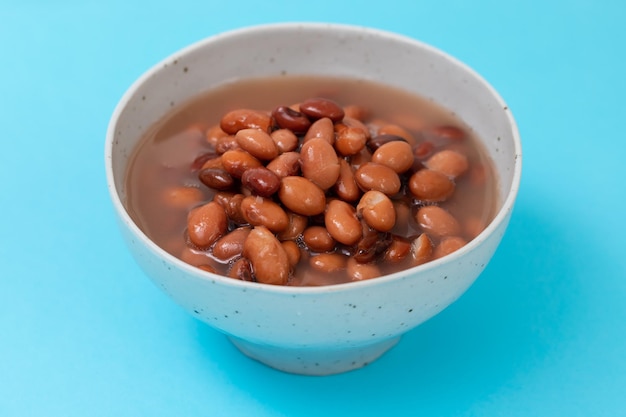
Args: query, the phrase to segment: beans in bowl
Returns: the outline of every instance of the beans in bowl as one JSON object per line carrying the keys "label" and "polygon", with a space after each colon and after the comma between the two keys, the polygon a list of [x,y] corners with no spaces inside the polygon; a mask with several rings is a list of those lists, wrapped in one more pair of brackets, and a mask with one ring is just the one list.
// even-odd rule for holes
{"label": "beans in bowl", "polygon": [[480,233],[492,219],[496,205],[496,181],[490,161],[472,131],[447,110],[426,99],[371,81],[322,77],[282,76],[271,78],[240,81],[214,89],[181,106],[174,106],[171,112],[145,134],[133,156],[127,177],[127,207],[134,220],[152,240],[179,259],[204,270],[241,280],[278,285],[303,286],[329,285],[375,278],[441,258],[461,248]]}

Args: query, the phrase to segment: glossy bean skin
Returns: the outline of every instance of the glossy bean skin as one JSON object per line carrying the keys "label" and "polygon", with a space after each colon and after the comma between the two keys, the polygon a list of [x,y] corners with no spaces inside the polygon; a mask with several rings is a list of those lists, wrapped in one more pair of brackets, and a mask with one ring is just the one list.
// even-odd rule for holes
{"label": "glossy bean skin", "polygon": [[173,208],[182,209],[189,209],[197,205],[203,200],[204,196],[203,192],[198,187],[182,186],[178,186],[176,187],[171,187],[164,190],[163,195],[163,200],[165,204]]}
{"label": "glossy bean skin", "polygon": [[223,191],[227,190],[232,189],[235,184],[235,180],[225,169],[221,168],[203,168],[198,172],[198,177],[203,184],[213,189]]}
{"label": "glossy bean skin", "polygon": [[389,167],[399,174],[408,171],[413,166],[414,160],[412,149],[408,143],[403,141],[391,141],[381,145],[372,155],[372,162],[378,163]]}
{"label": "glossy bean skin", "polygon": [[457,178],[466,172],[470,166],[466,156],[458,152],[451,150],[442,150],[432,155],[425,163],[428,168],[442,173],[452,178]]}
{"label": "glossy bean skin", "polygon": [[288,209],[298,214],[306,216],[313,216],[324,212],[326,204],[326,197],[324,191],[319,187],[304,177],[294,176],[283,177],[278,193],[279,199]]}
{"label": "glossy bean skin", "polygon": [[456,251],[461,248],[467,244],[466,240],[460,237],[456,236],[449,236],[442,239],[439,244],[435,248],[433,255],[433,259],[438,259],[450,254]]}
{"label": "glossy bean skin", "polygon": [[443,202],[453,195],[455,188],[454,182],[447,176],[440,172],[429,169],[421,169],[414,173],[409,180],[409,188],[412,195],[419,200],[427,202]]}
{"label": "glossy bean skin", "polygon": [[225,114],[220,121],[220,128],[226,133],[230,135],[235,135],[239,130],[251,128],[259,129],[263,131],[268,132],[271,125],[271,116],[264,112],[251,109],[236,109]]}
{"label": "glossy bean skin", "polygon": [[218,239],[214,244],[212,252],[215,258],[223,262],[227,261],[241,255],[243,251],[243,246],[244,242],[251,230],[251,227],[239,227]]}
{"label": "glossy bean skin", "polygon": [[301,165],[300,153],[296,152],[285,152],[267,164],[266,168],[273,172],[280,178],[291,176],[295,176],[299,174]]}
{"label": "glossy bean skin", "polygon": [[353,202],[358,200],[362,193],[355,180],[354,172],[350,164],[344,159],[340,159],[339,161],[340,167],[339,176],[333,187],[334,192],[336,193],[338,197],[347,202]]}
{"label": "glossy bean skin", "polygon": [[254,168],[262,166],[262,163],[256,158],[246,151],[241,149],[236,149],[227,151],[221,156],[221,162],[227,172],[232,176],[239,179],[247,169]]}
{"label": "glossy bean skin", "polygon": [[269,199],[258,196],[246,196],[241,203],[241,211],[243,216],[250,225],[257,226],[264,226],[274,233],[283,231],[289,226],[289,219],[285,211],[280,205]]}
{"label": "glossy bean skin", "polygon": [[323,190],[327,190],[335,184],[339,176],[340,170],[339,160],[333,147],[327,142],[320,138],[315,138],[303,143],[300,153],[302,175],[318,186]]}
{"label": "glossy bean skin", "polygon": [[456,236],[460,234],[461,228],[456,218],[444,209],[438,206],[424,206],[419,209],[416,214],[416,220],[419,226],[426,232],[436,237]]}
{"label": "glossy bean skin", "polygon": [[228,223],[226,213],[222,206],[214,202],[210,202],[193,210],[189,214],[187,224],[187,230],[188,236],[192,244],[199,248],[208,248],[227,231]]}
{"label": "glossy bean skin", "polygon": [[357,155],[365,146],[367,142],[369,134],[366,128],[353,122],[352,126],[343,124],[339,124],[335,127],[336,135],[334,146],[338,154],[345,156]]}
{"label": "glossy bean skin", "polygon": [[299,262],[301,258],[301,251],[298,245],[295,241],[289,240],[281,241],[281,244],[287,255],[291,268],[294,268]]}
{"label": "glossy bean skin", "polygon": [[396,222],[396,214],[394,205],[387,195],[379,191],[372,190],[365,193],[361,198],[357,206],[356,211],[368,225],[378,231],[385,232],[392,230]]}
{"label": "glossy bean skin", "polygon": [[257,129],[242,129],[237,132],[235,136],[240,147],[256,158],[263,161],[269,161],[277,157],[279,153],[279,150],[276,144],[272,138],[267,132]]}
{"label": "glossy bean skin", "polygon": [[393,195],[399,192],[401,185],[400,179],[397,173],[390,168],[384,165],[372,162],[368,162],[358,168],[355,174],[355,179],[358,185],[364,190],[376,190],[388,195]]}
{"label": "glossy bean skin", "polygon": [[311,251],[316,252],[327,252],[331,251],[335,248],[336,242],[325,227],[319,226],[310,226],[304,230],[303,235],[303,240],[306,245]]}
{"label": "glossy bean skin", "polygon": [[332,100],[324,98],[311,98],[302,102],[299,107],[300,111],[310,118],[316,120],[325,117],[331,119],[334,123],[342,120],[345,114],[343,108],[338,104]]}
{"label": "glossy bean skin", "polygon": [[317,255],[309,257],[309,264],[314,270],[322,272],[327,273],[338,271],[345,270],[347,266],[347,260],[348,258],[344,255],[336,253],[322,253]]}
{"label": "glossy bean skin", "polygon": [[205,131],[205,138],[207,142],[208,143],[214,147],[215,147],[219,139],[223,137],[228,136],[228,134],[222,130],[218,123],[217,125],[212,126]]}
{"label": "glossy bean skin", "polygon": [[245,258],[241,258],[234,262],[228,272],[228,277],[239,280],[251,282],[255,281],[251,262]]}
{"label": "glossy bean skin", "polygon": [[377,134],[369,139],[366,143],[366,145],[370,152],[373,153],[381,146],[390,142],[397,141],[401,141],[406,142],[406,140],[400,136],[389,134]]}
{"label": "glossy bean skin", "polygon": [[262,166],[248,169],[242,174],[241,181],[242,185],[250,190],[255,194],[264,197],[270,197],[279,190],[281,178],[270,170]]}
{"label": "glossy bean skin", "polygon": [[328,232],[335,240],[346,245],[354,245],[362,238],[361,221],[357,218],[356,211],[352,205],[341,200],[333,199],[328,204],[325,214],[325,225]]}
{"label": "glossy bean skin", "polygon": [[315,121],[310,127],[304,136],[303,143],[305,143],[312,139],[317,138],[323,139],[330,144],[333,145],[335,141],[335,134],[333,122],[330,118],[325,117]]}
{"label": "glossy bean skin", "polygon": [[398,125],[394,124],[388,124],[383,126],[378,130],[378,134],[383,135],[393,135],[401,137],[412,146],[416,145],[417,141],[413,135],[409,131],[402,127]]}
{"label": "glossy bean skin", "polygon": [[299,145],[298,137],[291,131],[287,129],[279,129],[272,132],[270,136],[278,149],[279,153],[283,154],[282,153],[294,151]]}
{"label": "glossy bean skin", "polygon": [[216,141],[215,147],[216,153],[220,155],[229,150],[240,149],[240,147],[236,138],[234,135],[226,135],[228,136],[219,137]]}
{"label": "glossy bean skin", "polygon": [[256,226],[249,234],[244,243],[243,252],[243,256],[250,261],[256,282],[275,285],[283,285],[287,283],[290,275],[290,264],[288,256],[282,245],[270,230],[262,226]]}
{"label": "glossy bean skin", "polygon": [[397,235],[393,235],[391,243],[385,251],[382,259],[384,262],[395,263],[399,262],[405,259],[411,252],[412,245],[410,241],[406,238]]}
{"label": "glossy bean skin", "polygon": [[411,247],[411,251],[412,261],[413,266],[417,266],[428,262],[432,259],[434,250],[432,241],[425,232],[412,241]]}
{"label": "glossy bean skin", "polygon": [[305,114],[286,106],[279,106],[272,111],[272,116],[280,128],[288,129],[297,135],[306,133],[311,125],[311,122]]}
{"label": "glossy bean skin", "polygon": [[304,231],[308,225],[308,217],[297,214],[292,212],[288,212],[287,215],[288,215],[289,223],[285,230],[282,231],[277,234],[277,238],[282,241],[291,240],[296,240]]}
{"label": "glossy bean skin", "polygon": [[347,274],[351,281],[360,281],[367,280],[379,277],[382,275],[380,270],[378,266],[372,263],[361,263],[357,261],[353,258],[349,258],[347,262]]}
{"label": "glossy bean skin", "polygon": [[242,214],[241,205],[242,202],[245,197],[243,194],[237,193],[238,194],[227,192],[221,192],[215,194],[213,201],[214,201],[224,208],[226,214],[228,219],[234,223],[238,225],[242,225],[248,222],[247,221]]}

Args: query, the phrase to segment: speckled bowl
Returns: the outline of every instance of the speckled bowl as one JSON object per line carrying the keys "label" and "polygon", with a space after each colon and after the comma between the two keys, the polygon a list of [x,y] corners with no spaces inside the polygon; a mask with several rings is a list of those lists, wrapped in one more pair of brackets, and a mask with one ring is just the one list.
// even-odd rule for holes
{"label": "speckled bowl", "polygon": [[[370,363],[396,344],[402,335],[443,310],[465,292],[486,266],[500,242],[509,221],[520,182],[521,168],[521,145],[515,122],[507,106],[492,87],[471,69],[445,53],[412,39],[373,29],[330,24],[301,24],[292,23],[246,28],[205,39],[172,55],[148,71],[129,88],[112,115],[106,138],[105,163],[109,190],[122,233],[136,261],[155,284],[192,315],[227,335],[243,353],[272,367],[292,373],[322,375],[348,371]],[[273,286],[234,280],[202,271],[171,256],[147,238],[132,220],[125,208],[126,194],[124,178],[130,154],[144,131],[170,110],[171,103],[181,103],[198,93],[229,80],[254,76],[276,75],[284,71],[293,74],[357,76],[397,86],[432,99],[455,112],[482,137],[499,176],[500,209],[495,219],[482,234],[458,251],[440,260],[374,280],[324,287],[301,288]]]}

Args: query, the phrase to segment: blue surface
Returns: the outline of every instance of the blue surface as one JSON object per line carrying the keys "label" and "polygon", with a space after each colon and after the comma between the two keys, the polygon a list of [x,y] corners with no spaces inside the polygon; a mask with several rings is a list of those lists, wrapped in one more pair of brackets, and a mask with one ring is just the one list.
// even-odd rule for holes
{"label": "blue surface", "polygon": [[[364,2],[219,2],[125,2],[5,0],[0,4],[0,125],[2,133],[0,211],[0,416],[345,416],[418,415],[451,416],[626,416],[626,265],[624,205],[626,201],[624,119],[626,115],[626,3],[617,1],[449,1],[409,2],[390,0],[364,8]],[[252,24],[294,20],[350,23],[391,30],[423,40],[458,57],[478,71],[499,90],[512,109],[520,127],[525,155],[522,185],[510,228],[493,260],[476,284],[453,306],[405,336],[399,345],[378,361],[356,372],[324,378],[294,376],[274,371],[242,356],[223,336],[194,320],[166,298],[139,270],[125,248],[115,224],[104,178],[103,143],[109,117],[120,96],[141,73],[179,48],[217,32]]]}

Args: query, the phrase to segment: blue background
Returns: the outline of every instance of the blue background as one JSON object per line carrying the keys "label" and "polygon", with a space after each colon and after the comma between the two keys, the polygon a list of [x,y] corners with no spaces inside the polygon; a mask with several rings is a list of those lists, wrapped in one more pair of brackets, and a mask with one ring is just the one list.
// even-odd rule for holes
{"label": "blue background", "polygon": [[[626,7],[621,1],[508,1],[472,0],[353,2],[320,1],[232,2],[154,1],[2,0],[0,7],[0,261],[0,416],[345,416],[416,415],[451,416],[626,416],[626,294],[625,207]],[[114,106],[131,83],[148,68],[180,48],[212,34],[253,24],[286,21],[324,21],[372,26],[415,37],[447,51],[476,69],[500,92],[513,111],[520,128],[525,156],[521,189],[508,232],[490,265],[472,288],[456,304],[410,333],[389,354],[362,370],[330,377],[303,377],[276,372],[243,356],[222,336],[181,311],[144,276],[127,253],[115,223],[105,183],[103,153],[105,131]]]}

